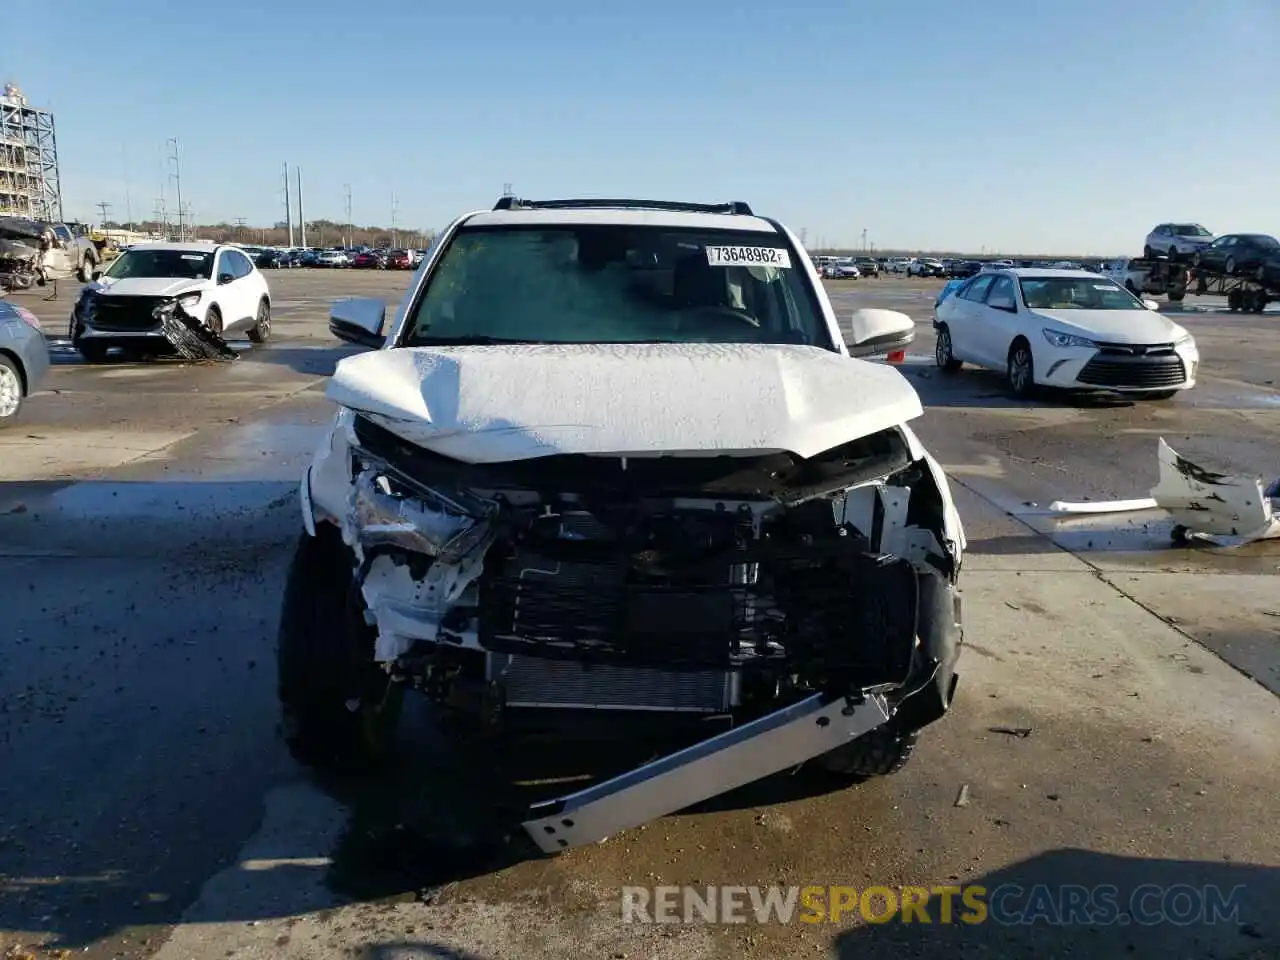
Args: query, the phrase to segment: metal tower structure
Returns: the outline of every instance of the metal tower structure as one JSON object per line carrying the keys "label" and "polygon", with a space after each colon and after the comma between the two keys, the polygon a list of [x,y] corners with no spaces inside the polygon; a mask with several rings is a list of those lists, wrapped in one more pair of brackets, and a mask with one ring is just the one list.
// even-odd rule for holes
{"label": "metal tower structure", "polygon": [[52,112],[31,107],[16,85],[11,83],[5,86],[0,101],[0,215],[22,216],[49,221],[63,220],[54,120]]}

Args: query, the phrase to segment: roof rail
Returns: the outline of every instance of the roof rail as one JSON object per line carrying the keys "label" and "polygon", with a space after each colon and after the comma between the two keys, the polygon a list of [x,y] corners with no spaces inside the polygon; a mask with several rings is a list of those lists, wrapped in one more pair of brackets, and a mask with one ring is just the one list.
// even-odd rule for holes
{"label": "roof rail", "polygon": [[750,207],[745,201],[733,201],[717,204],[631,199],[572,199],[531,201],[512,196],[502,196],[494,206],[492,210],[537,209],[598,209],[602,208],[676,211],[715,214],[754,215]]}

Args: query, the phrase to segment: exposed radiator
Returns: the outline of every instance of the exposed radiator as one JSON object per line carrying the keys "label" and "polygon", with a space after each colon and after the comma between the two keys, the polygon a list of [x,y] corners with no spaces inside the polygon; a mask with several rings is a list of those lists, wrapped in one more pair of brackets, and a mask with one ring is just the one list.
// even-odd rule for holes
{"label": "exposed radiator", "polygon": [[504,685],[507,707],[576,708],[712,713],[723,711],[733,704],[734,675],[724,671],[710,671],[671,673],[655,669],[596,665],[586,666],[576,661],[543,659],[521,655],[488,654],[487,679]]}

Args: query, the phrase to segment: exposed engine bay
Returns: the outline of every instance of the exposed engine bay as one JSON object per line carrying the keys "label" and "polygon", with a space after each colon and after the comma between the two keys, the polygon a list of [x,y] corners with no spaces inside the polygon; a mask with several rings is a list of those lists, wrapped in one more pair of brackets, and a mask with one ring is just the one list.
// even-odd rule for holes
{"label": "exposed engine bay", "polygon": [[928,465],[914,458],[901,429],[882,430],[805,461],[784,453],[759,457],[617,458],[566,455],[497,464],[467,464],[411,445],[367,416],[344,411],[332,454],[312,469],[335,472],[331,484],[310,474],[305,484],[345,490],[343,509],[319,509],[338,525],[358,564],[356,578],[377,634],[375,659],[438,699],[449,702],[455,684],[501,690],[500,708],[570,708],[716,713],[776,705],[786,690],[900,688],[916,671],[917,580],[923,575],[954,579],[959,545],[946,542],[941,496]]}

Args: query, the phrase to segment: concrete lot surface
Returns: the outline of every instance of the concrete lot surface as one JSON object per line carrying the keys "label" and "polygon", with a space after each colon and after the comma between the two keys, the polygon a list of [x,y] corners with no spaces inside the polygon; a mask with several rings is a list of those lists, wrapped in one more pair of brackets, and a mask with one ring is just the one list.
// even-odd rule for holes
{"label": "concrete lot surface", "polygon": [[[337,296],[380,295],[395,304],[409,275],[347,270],[271,272],[276,341],[228,363],[83,364],[60,342],[75,288],[51,302],[19,294],[54,336],[55,370],[18,423],[0,436],[0,956],[115,958],[441,958],[998,957],[1280,958],[1280,700],[1280,544],[1230,550],[1175,548],[1160,514],[1064,522],[1047,514],[1051,500],[1144,496],[1156,477],[1156,437],[1203,465],[1234,472],[1280,474],[1277,317],[1181,311],[1205,358],[1199,387],[1166,403],[1134,403],[1054,397],[1009,401],[997,377],[968,369],[949,377],[934,369],[929,315],[939,282],[880,279],[828,284],[842,317],[861,305],[903,309],[917,320],[917,340],[903,369],[927,407],[916,430],[949,472],[970,541],[962,585],[968,636],[957,703],[899,775],[834,792],[803,776],[778,777],[593,846],[545,860],[491,830],[485,802],[541,758],[459,755],[444,744],[424,711],[410,711],[404,757],[385,780],[343,784],[312,778],[290,761],[275,733],[274,633],[285,566],[298,533],[297,479],[332,411],[319,391],[345,349],[326,332],[326,307]],[[1239,909],[1221,922],[1136,922],[1013,923],[867,922],[853,910],[837,922],[648,924],[622,921],[621,888],[684,884],[881,887],[970,885],[1015,892],[1113,885],[1123,906],[1134,892],[1218,891]],[[591,772],[606,759],[584,755],[570,772]]]}

